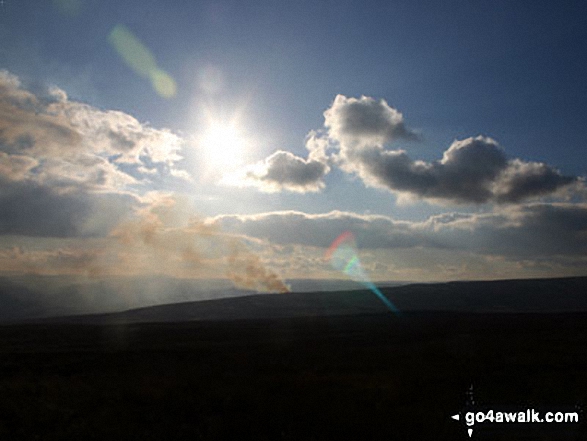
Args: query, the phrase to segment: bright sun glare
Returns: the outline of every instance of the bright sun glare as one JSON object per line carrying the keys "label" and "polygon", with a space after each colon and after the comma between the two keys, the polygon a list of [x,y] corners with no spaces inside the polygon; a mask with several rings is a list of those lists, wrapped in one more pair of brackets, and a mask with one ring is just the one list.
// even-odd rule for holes
{"label": "bright sun glare", "polygon": [[237,127],[233,124],[225,124],[216,122],[211,124],[204,134],[201,140],[200,146],[203,152],[204,158],[208,166],[220,172],[225,172],[229,171],[235,167],[242,164],[245,154],[245,143]]}

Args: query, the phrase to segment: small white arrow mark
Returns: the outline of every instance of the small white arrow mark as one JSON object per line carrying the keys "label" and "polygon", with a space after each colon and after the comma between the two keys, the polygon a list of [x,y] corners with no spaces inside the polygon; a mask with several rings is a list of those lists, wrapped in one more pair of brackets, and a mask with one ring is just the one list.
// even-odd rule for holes
{"label": "small white arrow mark", "polygon": [[454,414],[456,415],[451,416],[451,418],[457,421],[459,421],[460,415],[458,414]]}
{"label": "small white arrow mark", "polygon": [[473,429],[468,429],[468,433],[469,437],[472,437]]}

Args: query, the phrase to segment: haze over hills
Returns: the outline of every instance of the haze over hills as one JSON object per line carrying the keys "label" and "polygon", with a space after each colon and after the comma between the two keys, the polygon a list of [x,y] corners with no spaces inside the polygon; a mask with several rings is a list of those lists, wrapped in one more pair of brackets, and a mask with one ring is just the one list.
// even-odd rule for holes
{"label": "haze over hills", "polygon": [[[551,313],[587,311],[587,277],[568,278],[459,282],[429,284],[415,284],[382,288],[382,292],[403,312],[435,311],[481,313]],[[390,313],[374,294],[367,290],[345,290],[267,295],[263,294],[152,306],[115,313],[69,317],[56,319],[77,322],[100,323],[179,322],[195,320],[234,320],[270,318],[275,319],[284,318],[375,314]]]}
{"label": "haze over hills", "polygon": [[235,289],[228,281],[218,280],[190,280],[165,277],[111,277],[107,279],[93,279],[85,277],[57,276],[0,277],[0,320],[15,320],[29,318],[112,312],[153,305],[181,302],[249,294],[254,292]]}
{"label": "haze over hills", "polygon": [[[95,278],[67,276],[46,276],[29,275],[25,276],[8,276],[0,277],[0,321],[85,314],[109,313],[150,306],[246,296],[257,294],[257,291],[235,288],[230,281],[223,279],[181,279],[160,276],[142,277],[121,277]],[[358,289],[362,286],[350,280],[331,280],[295,279],[287,282],[293,292],[322,292]],[[407,282],[386,282],[384,286],[399,285]]]}

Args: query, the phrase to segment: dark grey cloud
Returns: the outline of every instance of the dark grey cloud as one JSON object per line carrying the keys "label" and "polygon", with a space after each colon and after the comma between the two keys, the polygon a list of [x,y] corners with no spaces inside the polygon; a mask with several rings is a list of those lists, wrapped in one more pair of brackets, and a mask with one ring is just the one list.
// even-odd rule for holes
{"label": "dark grey cloud", "polygon": [[519,202],[529,198],[551,194],[556,192],[561,188],[575,184],[580,184],[580,180],[575,177],[561,175],[559,171],[544,163],[528,162],[524,162],[518,159],[509,161],[508,166],[501,175],[495,186],[494,193],[497,202]]}
{"label": "dark grey cloud", "polygon": [[480,254],[529,259],[563,257],[583,258],[587,253],[587,205],[566,203],[532,203],[534,204],[514,205],[491,213],[471,214],[465,217],[448,221],[444,220],[445,215],[433,216],[427,221],[428,225],[446,247],[453,250],[466,250]]}
{"label": "dark grey cloud", "polygon": [[533,258],[541,256],[583,256],[587,254],[587,204],[555,203],[535,203],[508,206],[490,213],[446,213],[434,216],[424,221],[399,221],[386,216],[360,214],[345,212],[333,212],[321,214],[312,214],[290,211],[265,213],[254,215],[221,215],[212,220],[224,230],[265,240],[278,245],[301,245],[327,248],[340,233],[348,230],[354,233],[362,249],[396,249],[425,248],[453,251],[464,251],[477,254],[502,256],[516,258]]}
{"label": "dark grey cloud", "polygon": [[399,221],[383,216],[372,216],[346,212],[335,211],[322,214],[310,214],[294,211],[283,211],[244,216],[234,215],[224,215],[216,217],[215,221],[224,230],[268,240],[273,243],[282,245],[295,244],[322,247],[327,247],[344,231],[351,230],[360,237],[362,246],[373,248],[411,247],[423,244],[426,239],[418,234],[409,222]]}
{"label": "dark grey cloud", "polygon": [[244,181],[256,186],[263,191],[271,192],[285,190],[302,193],[309,192],[316,192],[323,188],[323,177],[329,172],[329,166],[323,162],[311,159],[304,159],[289,152],[280,150],[274,153],[261,162],[248,168],[245,173],[245,177]]}
{"label": "dark grey cloud", "polygon": [[97,194],[91,195],[81,192],[68,192],[60,193],[48,187],[30,181],[10,182],[0,178],[0,234],[19,235],[41,237],[104,237],[131,209],[136,200],[128,195],[106,194]]}
{"label": "dark grey cloud", "polygon": [[585,193],[583,179],[565,175],[545,163],[527,162],[517,158],[508,158],[504,150],[492,138],[480,136],[454,141],[440,160],[432,161],[414,160],[403,150],[388,150],[385,145],[398,140],[418,140],[419,136],[405,125],[403,115],[384,100],[376,100],[370,97],[351,98],[337,95],[330,108],[325,111],[325,131],[311,131],[306,140],[306,147],[309,152],[308,160],[281,150],[225,180],[229,184],[256,186],[263,191],[272,192],[280,191],[315,192],[324,188],[323,178],[330,170],[330,166],[336,164],[345,172],[357,175],[368,186],[385,189],[396,194],[403,200],[421,199],[440,204],[518,203],[547,196],[568,196],[572,190],[578,195]]}
{"label": "dark grey cloud", "polygon": [[429,162],[411,159],[404,150],[387,150],[385,145],[400,139],[416,140],[419,136],[405,125],[402,114],[384,101],[363,96],[358,99],[338,95],[329,109],[324,112],[328,138],[338,146],[339,153],[335,155],[336,162],[344,171],[357,175],[369,186],[381,188],[394,192],[404,199],[423,199],[441,203],[478,204],[490,202],[501,203],[518,203],[529,199],[556,194],[562,189],[579,183],[577,178],[563,175],[557,170],[547,164],[525,161],[515,158],[508,158],[502,148],[491,138],[481,136],[456,141],[445,151],[441,160]]}
{"label": "dark grey cloud", "polygon": [[565,187],[578,182],[576,178],[562,175],[559,171],[543,163],[525,162],[518,159],[509,160],[504,152],[494,140],[480,136],[454,142],[439,161],[428,162],[412,159],[402,150],[390,151],[376,147],[348,150],[343,153],[346,170],[358,174],[367,185],[386,189],[405,197],[431,200],[436,202],[469,203],[479,203],[494,202],[499,203],[518,202],[555,193]]}
{"label": "dark grey cloud", "polygon": [[402,114],[392,107],[384,100],[376,100],[369,97],[353,98],[337,95],[332,105],[324,114],[327,134],[311,130],[306,139],[306,148],[310,152],[307,160],[288,152],[280,150],[274,153],[263,161],[248,167],[238,175],[224,181],[239,185],[253,185],[266,192],[288,191],[301,192],[317,192],[324,187],[323,177],[330,171],[331,156],[326,152],[338,142],[342,151],[349,151],[375,145],[380,146],[398,139],[418,140],[418,135],[405,126]]}
{"label": "dark grey cloud", "polygon": [[402,114],[396,109],[392,107],[384,100],[376,100],[370,97],[351,98],[341,95],[337,95],[331,107],[324,112],[325,125],[328,129],[330,137],[339,142],[344,146],[382,145],[398,139],[407,139],[414,140],[418,139],[418,135],[405,126]]}

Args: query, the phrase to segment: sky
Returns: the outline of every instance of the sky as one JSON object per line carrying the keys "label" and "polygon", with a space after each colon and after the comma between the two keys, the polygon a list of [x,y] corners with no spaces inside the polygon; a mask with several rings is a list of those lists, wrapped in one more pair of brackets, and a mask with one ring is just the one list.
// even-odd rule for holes
{"label": "sky", "polygon": [[269,292],[286,292],[289,280],[300,278],[342,278],[342,271],[324,255],[340,235],[353,234],[352,249],[370,280],[422,282],[587,275],[587,204],[585,144],[587,137],[587,8],[582,1],[549,2],[540,0],[356,1],[172,1],[7,0],[0,5],[0,273],[7,275],[53,275],[99,277],[150,275],[183,278],[228,278],[237,287]]}

